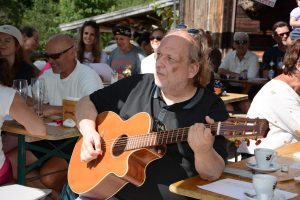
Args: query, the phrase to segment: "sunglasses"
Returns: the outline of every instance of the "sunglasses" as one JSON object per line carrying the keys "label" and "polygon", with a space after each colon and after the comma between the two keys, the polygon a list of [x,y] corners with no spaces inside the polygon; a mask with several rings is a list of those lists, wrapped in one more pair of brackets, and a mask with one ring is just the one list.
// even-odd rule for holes
{"label": "sunglasses", "polygon": [[157,41],[161,41],[163,37],[161,36],[150,36],[149,39],[152,40],[156,39]]}
{"label": "sunglasses", "polygon": [[199,29],[191,28],[192,29],[188,29],[187,32],[190,34],[198,34],[200,32]]}
{"label": "sunglasses", "polygon": [[62,52],[50,54],[45,53],[45,55],[44,55],[46,59],[49,59],[50,58],[55,60],[60,58],[60,56],[64,54],[74,47],[74,45],[72,45],[72,46],[62,51]]}
{"label": "sunglasses", "polygon": [[279,33],[281,34],[276,33],[278,36],[283,37],[285,35],[288,37],[290,33],[291,32],[286,32],[282,33]]}
{"label": "sunglasses", "polygon": [[235,44],[239,45],[243,45],[248,43],[248,41],[244,40],[238,40],[233,42],[235,42]]}

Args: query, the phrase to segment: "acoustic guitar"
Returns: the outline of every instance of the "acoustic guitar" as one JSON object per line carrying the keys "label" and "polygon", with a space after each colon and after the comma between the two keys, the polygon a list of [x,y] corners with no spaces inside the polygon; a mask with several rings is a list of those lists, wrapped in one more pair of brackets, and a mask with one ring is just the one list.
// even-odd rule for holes
{"label": "acoustic guitar", "polygon": [[[97,158],[87,163],[80,161],[80,151],[82,143],[82,137],[78,140],[73,151],[69,165],[68,174],[69,185],[74,192],[93,199],[107,199],[115,194],[129,182],[137,186],[141,186],[145,180],[145,173],[147,165],[151,162],[162,157],[166,150],[166,144],[187,141],[189,128],[183,128],[167,131],[150,133],[152,119],[148,113],[139,113],[124,122],[116,113],[108,111],[99,114],[96,120],[97,130],[101,137],[101,147],[104,153]],[[232,141],[244,139],[255,139],[265,137],[267,133],[268,125],[267,121],[261,119],[231,118],[224,122],[220,122],[206,126],[211,128],[212,132],[216,135],[222,135]]]}

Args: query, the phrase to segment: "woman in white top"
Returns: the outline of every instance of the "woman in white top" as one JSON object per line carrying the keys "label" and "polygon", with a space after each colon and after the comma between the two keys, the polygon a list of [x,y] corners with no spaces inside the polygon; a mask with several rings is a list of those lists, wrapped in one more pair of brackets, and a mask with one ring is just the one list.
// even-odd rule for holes
{"label": "woman in white top", "polygon": [[153,50],[153,53],[143,59],[141,63],[141,74],[150,73],[154,73],[155,69],[156,61],[156,52],[160,44],[160,43],[163,38],[165,34],[165,32],[164,30],[160,28],[157,28],[152,31],[149,40],[150,38],[150,43]]}
{"label": "woman in white top", "polygon": [[81,29],[77,55],[78,59],[81,63],[85,64],[94,69],[99,75],[102,79],[103,82],[110,82],[112,70],[111,69],[107,63],[108,59],[108,55],[103,51],[101,50],[100,39],[100,34],[99,27],[95,21],[93,20],[89,20],[84,23]]}
{"label": "woman in white top", "polygon": [[300,134],[295,132],[300,129],[300,57],[300,39],[298,39],[288,48],[284,58],[284,64],[283,73],[279,75],[264,85],[254,98],[247,114],[247,117],[252,118],[262,118],[268,120],[270,129],[267,135],[259,145],[255,145],[255,141],[251,140],[249,147],[243,142],[238,150],[239,152],[253,154],[255,148],[263,147],[266,148],[276,149],[280,147],[300,140]]}
{"label": "woman in white top", "polygon": [[[16,120],[26,128],[30,133],[37,135],[46,135],[46,129],[43,122],[26,104],[24,100],[14,89],[5,86],[2,84],[6,84],[6,79],[5,75],[7,70],[8,61],[4,58],[0,58],[0,128],[1,128],[7,114]],[[4,153],[2,149],[3,148],[2,141],[1,133],[1,129],[0,130],[0,185],[5,184],[11,181],[13,176],[12,173],[12,168],[10,162],[8,158]]]}

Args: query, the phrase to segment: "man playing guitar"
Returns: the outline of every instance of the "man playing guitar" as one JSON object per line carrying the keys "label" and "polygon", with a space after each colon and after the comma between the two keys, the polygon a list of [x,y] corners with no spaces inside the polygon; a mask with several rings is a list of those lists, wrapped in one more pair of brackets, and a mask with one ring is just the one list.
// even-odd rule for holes
{"label": "man playing guitar", "polygon": [[[128,119],[140,112],[147,112],[153,120],[150,131],[170,130],[190,126],[187,137],[187,142],[168,144],[164,157],[147,164],[145,179],[142,185],[136,186],[131,181],[115,193],[113,198],[133,200],[134,199],[188,199],[188,198],[171,193],[168,188],[171,183],[199,174],[200,178],[212,181],[218,179],[222,173],[225,166],[224,158],[227,157],[223,137],[213,137],[210,128],[205,127],[203,123],[212,123],[216,121],[224,121],[229,117],[222,100],[211,91],[204,87],[210,82],[210,73],[205,45],[203,45],[203,39],[195,31],[183,30],[177,30],[169,33],[162,41],[157,53],[156,69],[154,74],[137,75],[123,79],[80,100],[77,105],[77,117],[79,129],[83,136],[80,154],[81,162],[88,163],[96,160],[104,154],[109,152],[108,145],[104,150],[102,139],[109,135],[108,131],[98,132],[95,127],[97,115],[102,112],[109,111],[115,112],[123,119]],[[104,198],[88,193],[80,195],[95,199]],[[109,167],[113,168],[119,163],[106,163]],[[138,158],[136,154],[133,159],[141,162],[145,157]],[[109,190],[114,184],[106,184]],[[129,169],[130,174],[134,167]],[[138,128],[141,124],[135,124]],[[161,153],[161,149],[156,152]]]}

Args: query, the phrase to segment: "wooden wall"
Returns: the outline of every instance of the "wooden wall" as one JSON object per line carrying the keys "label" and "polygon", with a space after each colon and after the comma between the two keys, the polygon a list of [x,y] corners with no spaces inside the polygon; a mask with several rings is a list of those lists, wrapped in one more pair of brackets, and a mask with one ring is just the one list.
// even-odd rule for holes
{"label": "wooden wall", "polygon": [[250,49],[257,51],[263,51],[268,47],[274,44],[271,35],[271,29],[273,24],[278,21],[284,21],[289,22],[289,14],[292,9],[297,6],[295,0],[277,0],[274,8],[267,7],[256,13],[249,13],[242,9],[238,4],[240,0],[180,0],[184,5],[184,23],[190,27],[197,27],[212,31],[215,35],[215,44],[222,49],[228,49],[232,47],[232,36],[235,31],[243,31],[248,33],[250,37],[251,43]]}

